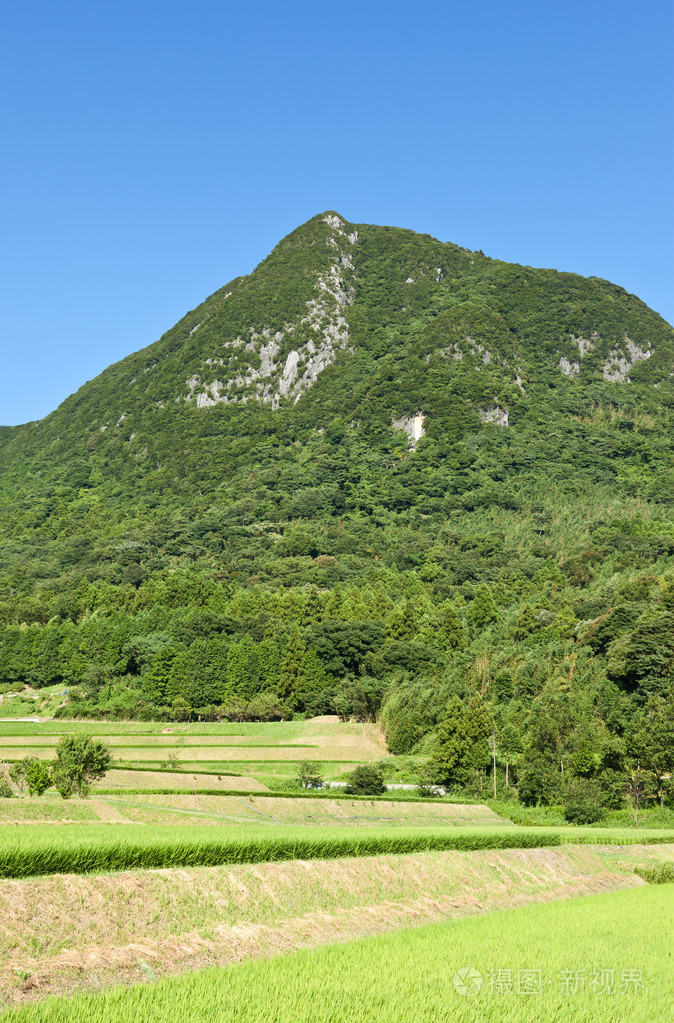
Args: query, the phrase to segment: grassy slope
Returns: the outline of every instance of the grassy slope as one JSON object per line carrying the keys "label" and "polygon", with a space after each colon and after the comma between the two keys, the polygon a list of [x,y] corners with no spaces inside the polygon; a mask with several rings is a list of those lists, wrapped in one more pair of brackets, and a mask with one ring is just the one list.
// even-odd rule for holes
{"label": "grassy slope", "polygon": [[[308,826],[323,825],[391,827],[446,826],[507,826],[510,822],[482,805],[429,801],[337,798],[293,798],[265,795],[264,791],[253,790],[239,795],[159,794],[126,793],[93,797],[85,801],[73,800],[65,801],[51,792],[40,798],[22,799],[0,799],[0,823],[31,823],[42,820],[52,823],[77,821],[82,823],[108,819],[101,811],[112,809],[117,813],[119,821],[176,825],[190,823],[227,824],[264,822]],[[175,778],[194,783],[190,776],[166,774],[167,779]],[[243,779],[230,779],[234,783]]]}
{"label": "grassy slope", "polygon": [[[224,1023],[266,1020],[270,1023],[369,1023],[376,1020],[397,1023],[434,1023],[445,1020],[460,1023],[491,1019],[515,1023],[573,1019],[579,1023],[646,1023],[670,1017],[672,997],[667,936],[674,908],[674,888],[665,887],[591,896],[546,906],[534,906],[462,921],[452,921],[336,947],[330,947],[185,976],[145,986],[34,1006],[4,1018],[29,1023],[78,1023],[123,1023],[127,1020]],[[483,987],[472,998],[460,993],[453,982],[456,972],[469,967],[479,972]],[[540,982],[540,994],[517,994],[518,972],[528,970]],[[593,978],[601,981],[601,971],[613,971],[614,994],[592,989]],[[512,979],[513,991],[501,992],[489,982],[497,971],[508,971],[500,979]],[[624,971],[635,971],[640,987],[623,986]]]}

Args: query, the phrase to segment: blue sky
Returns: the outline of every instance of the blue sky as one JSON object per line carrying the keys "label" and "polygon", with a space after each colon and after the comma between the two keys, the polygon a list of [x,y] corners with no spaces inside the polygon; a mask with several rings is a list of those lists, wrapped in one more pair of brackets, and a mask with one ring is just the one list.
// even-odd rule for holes
{"label": "blue sky", "polygon": [[674,323],[674,70],[674,9],[669,2],[479,2],[376,2],[231,4],[227,2],[11,0],[0,10],[0,86],[2,93],[0,292],[3,368],[0,423],[14,424],[42,417],[107,365],[152,342],[217,287],[254,267],[283,235],[321,210],[336,209],[349,220],[406,226],[505,260],[605,277],[625,286]]}

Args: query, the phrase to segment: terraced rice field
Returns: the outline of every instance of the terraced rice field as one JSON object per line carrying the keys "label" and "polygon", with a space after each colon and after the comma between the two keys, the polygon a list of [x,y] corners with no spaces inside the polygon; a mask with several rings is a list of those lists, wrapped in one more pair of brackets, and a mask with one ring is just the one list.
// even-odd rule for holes
{"label": "terraced rice field", "polygon": [[[79,731],[106,738],[119,760],[90,799],[63,801],[52,792],[38,799],[0,799],[0,1000],[9,1006],[2,1023],[126,1022],[127,1018],[223,1023],[264,1019],[276,1023],[355,1023],[498,1020],[534,1023],[572,1019],[596,1023],[666,1019],[665,942],[654,940],[653,927],[671,928],[671,885],[650,896],[644,877],[666,876],[674,863],[674,835],[665,831],[519,827],[484,806],[446,803],[278,795],[267,790],[263,779],[292,776],[299,759],[318,759],[328,779],[384,754],[376,727],[346,725],[329,718],[267,725],[126,725],[83,722],[0,722],[0,757],[51,756],[61,734]],[[591,979],[611,972],[618,978],[612,997],[593,990]],[[622,971],[640,969],[641,989],[621,993]],[[545,978],[534,996],[519,992],[520,975]],[[530,905],[557,900],[570,909]],[[65,1001],[44,1001],[61,993],[75,996]],[[181,770],[170,769],[169,754],[177,758]]]}
{"label": "terraced rice field", "polygon": [[674,843],[674,834],[596,829],[556,830],[537,828],[499,827],[390,827],[383,825],[368,828],[283,826],[270,821],[242,824],[234,819],[228,828],[178,824],[173,827],[108,823],[105,827],[84,823],[77,827],[50,828],[42,824],[0,829],[0,877],[27,877],[59,872],[81,873],[139,868],[190,867],[231,863],[256,863],[300,859],[332,859],[348,856],[371,856],[435,850],[463,850],[554,847],[569,843]]}
{"label": "terraced rice field", "polygon": [[511,822],[499,816],[485,806],[439,803],[388,802],[384,800],[368,801],[364,800],[300,799],[256,795],[243,797],[225,796],[139,796],[101,797],[108,804],[114,807],[130,821],[173,824],[193,818],[200,823],[223,823],[234,818],[241,822],[259,823],[263,820],[280,825],[369,827],[498,826],[510,826]]}
{"label": "terraced rice field", "polygon": [[[663,892],[645,887],[505,910],[467,919],[454,919],[338,945],[333,944],[201,971],[102,993],[81,995],[65,1001],[56,999],[6,1013],[6,1023],[125,1023],[132,1019],[152,1023],[169,1019],[178,1023],[257,1023],[262,1019],[280,1023],[433,1023],[438,1021],[532,1023],[572,1020],[582,1023],[650,1023],[671,1018],[672,986],[668,942],[674,905],[674,889]],[[153,948],[140,948],[148,957],[139,964],[147,979],[155,980],[162,964],[152,957]],[[79,973],[92,965],[83,960]]]}
{"label": "terraced rice field", "polygon": [[[24,721],[0,722],[0,759],[8,763],[30,756],[50,761],[61,735],[80,732],[104,739],[112,749],[115,767],[98,788],[212,789],[246,791],[265,790],[264,778],[292,779],[299,759],[321,763],[325,780],[339,778],[360,763],[383,759],[388,756],[380,733],[376,725],[343,723],[332,715],[304,721],[261,723],[187,723],[181,724],[44,721],[39,723]],[[167,778],[166,768],[176,765],[189,775],[204,775],[204,779]]]}

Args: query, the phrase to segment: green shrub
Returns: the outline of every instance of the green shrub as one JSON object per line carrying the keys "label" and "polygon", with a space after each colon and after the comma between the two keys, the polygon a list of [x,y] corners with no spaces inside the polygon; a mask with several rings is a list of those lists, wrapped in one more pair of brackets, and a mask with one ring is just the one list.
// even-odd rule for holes
{"label": "green shrub", "polygon": [[379,795],[385,791],[383,772],[381,767],[376,764],[362,764],[355,768],[349,775],[349,782],[345,789],[346,794],[365,795]]}
{"label": "green shrub", "polygon": [[602,791],[598,783],[588,779],[576,778],[567,785],[565,800],[565,814],[566,820],[573,824],[582,825],[594,824],[602,819],[605,811],[603,803],[603,796]]}
{"label": "green shrub", "polygon": [[52,783],[50,767],[46,762],[34,758],[26,773],[26,782],[30,796],[40,796],[49,788]]}

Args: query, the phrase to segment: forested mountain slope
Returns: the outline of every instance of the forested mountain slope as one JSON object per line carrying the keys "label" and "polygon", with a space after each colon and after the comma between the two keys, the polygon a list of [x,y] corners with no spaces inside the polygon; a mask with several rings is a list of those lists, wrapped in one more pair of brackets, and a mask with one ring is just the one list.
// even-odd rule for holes
{"label": "forested mountain slope", "polygon": [[674,471],[671,420],[674,403],[674,330],[637,298],[607,281],[504,263],[410,231],[349,223],[326,212],[291,233],[252,273],[221,288],[153,345],[111,367],[40,422],[0,431],[0,669],[4,682],[67,683],[96,712],[176,715],[258,701],[258,707],[382,714],[392,749],[407,753],[436,728],[452,697],[489,703],[507,743],[558,764],[589,749],[597,772],[624,756],[628,737],[645,715],[664,714],[674,678]]}

